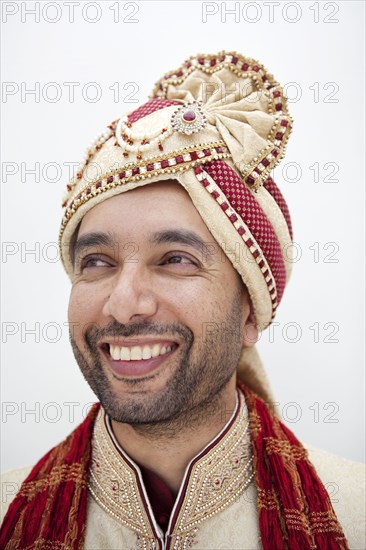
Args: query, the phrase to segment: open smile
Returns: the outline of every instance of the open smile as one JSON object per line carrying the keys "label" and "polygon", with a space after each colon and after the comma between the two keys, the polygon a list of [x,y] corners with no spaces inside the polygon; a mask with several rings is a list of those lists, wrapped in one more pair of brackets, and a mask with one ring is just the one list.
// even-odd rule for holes
{"label": "open smile", "polygon": [[105,342],[101,346],[103,353],[107,359],[111,369],[116,375],[136,377],[148,374],[155,370],[169,357],[173,354],[178,347],[177,342],[167,341],[146,341],[144,342],[129,342],[124,345],[121,343],[109,343]]}

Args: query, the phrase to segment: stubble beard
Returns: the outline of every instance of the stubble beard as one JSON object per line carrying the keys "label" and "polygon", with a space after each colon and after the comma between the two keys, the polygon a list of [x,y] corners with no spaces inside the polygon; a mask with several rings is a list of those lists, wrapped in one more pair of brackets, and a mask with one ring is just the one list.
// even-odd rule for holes
{"label": "stubble beard", "polygon": [[[241,336],[242,324],[241,291],[236,294],[230,311],[224,320],[209,322],[211,330],[199,339],[195,340],[192,331],[186,326],[179,323],[161,324],[143,322],[129,325],[122,325],[115,321],[103,328],[93,326],[86,330],[84,337],[86,352],[81,352],[70,330],[70,340],[75,358],[84,377],[110,417],[117,422],[130,424],[135,430],[156,436],[160,434],[172,436],[179,430],[183,430],[196,424],[207,422],[211,416],[218,414],[218,409],[223,391],[234,373],[239,360],[242,347]],[[185,342],[175,351],[181,355],[181,360],[161,392],[136,396],[132,392],[137,390],[140,380],[123,378],[123,383],[131,386],[131,396],[119,396],[109,380],[101,359],[101,351],[97,344],[107,337],[135,337],[136,335],[153,336],[160,335],[172,337],[179,336],[179,340]],[[229,411],[222,411],[226,416]]]}

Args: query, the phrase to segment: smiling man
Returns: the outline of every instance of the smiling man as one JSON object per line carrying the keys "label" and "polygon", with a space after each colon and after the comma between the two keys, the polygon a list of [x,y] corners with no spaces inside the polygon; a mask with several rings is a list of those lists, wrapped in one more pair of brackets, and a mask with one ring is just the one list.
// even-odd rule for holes
{"label": "smiling man", "polygon": [[[317,450],[306,449],[276,415],[268,383],[255,347],[259,331],[271,324],[290,275],[291,263],[288,252],[293,236],[287,205],[269,173],[282,157],[292,123],[281,88],[259,63],[235,53],[194,57],[156,83],[151,101],[115,122],[92,144],[74,181],[69,184],[60,236],[63,263],[72,283],[69,307],[70,338],[77,364],[99,400],[83,423],[30,470],[9,473],[5,479],[23,482],[4,519],[0,538],[1,548],[145,549],[301,549],[362,548],[362,466]],[[338,483],[339,496],[333,507],[325,487],[326,482]],[[92,163],[99,168],[95,179],[87,175]]]}

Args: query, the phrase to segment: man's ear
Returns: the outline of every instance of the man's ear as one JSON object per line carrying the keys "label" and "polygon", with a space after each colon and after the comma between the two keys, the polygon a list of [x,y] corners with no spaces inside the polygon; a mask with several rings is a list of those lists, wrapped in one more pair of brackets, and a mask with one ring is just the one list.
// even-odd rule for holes
{"label": "man's ear", "polygon": [[249,298],[249,304],[250,310],[247,316],[243,331],[243,338],[242,342],[244,347],[253,347],[258,340],[259,336],[259,332],[257,326],[256,320],[251,301]]}

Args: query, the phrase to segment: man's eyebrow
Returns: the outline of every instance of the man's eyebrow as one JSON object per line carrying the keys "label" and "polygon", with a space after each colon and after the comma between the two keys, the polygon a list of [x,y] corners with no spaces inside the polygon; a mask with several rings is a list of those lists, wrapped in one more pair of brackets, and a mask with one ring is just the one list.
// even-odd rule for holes
{"label": "man's eyebrow", "polygon": [[115,239],[109,234],[101,232],[94,232],[90,233],[87,233],[76,239],[72,252],[73,260],[84,250],[88,248],[98,246],[115,247],[116,243]]}
{"label": "man's eyebrow", "polygon": [[209,261],[211,260],[213,241],[211,242],[204,241],[198,234],[192,231],[183,229],[177,229],[173,230],[165,230],[153,233],[149,240],[151,244],[158,245],[168,243],[172,243],[184,244],[192,247],[199,251],[204,258]]}

